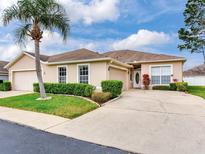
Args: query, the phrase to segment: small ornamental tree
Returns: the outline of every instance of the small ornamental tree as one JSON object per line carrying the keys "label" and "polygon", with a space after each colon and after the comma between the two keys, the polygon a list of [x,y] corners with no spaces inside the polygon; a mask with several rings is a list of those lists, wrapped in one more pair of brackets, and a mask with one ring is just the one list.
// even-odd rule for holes
{"label": "small ornamental tree", "polygon": [[149,88],[150,83],[150,79],[148,74],[144,74],[143,77],[143,84],[145,89],[148,90]]}

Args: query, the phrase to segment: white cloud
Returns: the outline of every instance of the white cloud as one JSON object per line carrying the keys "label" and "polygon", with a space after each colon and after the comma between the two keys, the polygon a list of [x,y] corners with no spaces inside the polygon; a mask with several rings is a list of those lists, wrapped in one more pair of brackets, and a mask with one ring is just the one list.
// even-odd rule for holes
{"label": "white cloud", "polygon": [[10,45],[2,46],[0,47],[0,51],[1,55],[0,56],[0,60],[9,60],[16,57],[21,51],[19,46],[15,45],[8,44]]}
{"label": "white cloud", "polygon": [[[59,3],[63,4],[63,5],[67,12],[70,20],[71,20],[71,22],[75,24],[79,22],[82,22],[87,25],[92,25],[90,24],[97,23],[107,21],[113,21],[117,20],[120,15],[120,9],[118,6],[120,0],[90,0],[89,4],[84,1],[86,0],[57,0],[59,1]],[[18,1],[16,0],[4,0],[4,1],[0,6],[0,12],[2,15],[2,11],[9,6],[16,3]]]}
{"label": "white cloud", "polygon": [[65,7],[67,11],[72,23],[76,23],[80,21],[81,21],[85,24],[89,25],[93,23],[96,23],[106,21],[113,21],[117,20],[120,15],[120,13],[118,5],[120,0],[92,0],[88,3],[85,3],[85,1],[79,0],[59,0],[59,2],[63,4]]}
{"label": "white cloud", "polygon": [[124,39],[116,41],[112,44],[112,48],[116,50],[119,49],[136,49],[148,47],[152,45],[155,45],[166,44],[170,42],[172,38],[171,35],[167,34],[163,32],[149,31],[150,30],[141,29],[135,34],[133,34]]}

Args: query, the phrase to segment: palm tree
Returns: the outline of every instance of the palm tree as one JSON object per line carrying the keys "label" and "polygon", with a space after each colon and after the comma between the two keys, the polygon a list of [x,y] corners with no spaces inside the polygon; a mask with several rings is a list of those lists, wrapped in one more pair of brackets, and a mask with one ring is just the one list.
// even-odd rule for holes
{"label": "palm tree", "polygon": [[22,44],[23,43],[30,37],[34,42],[35,48],[35,62],[36,72],[39,84],[41,98],[44,99],[47,97],[45,92],[45,88],[43,82],[41,66],[40,61],[40,44],[41,40],[43,37],[43,30],[47,30],[52,31],[58,30],[61,34],[63,36],[63,40],[66,41],[69,31],[69,21],[65,12],[64,8],[54,0],[19,0],[17,3],[7,8],[3,11],[3,22],[5,26],[9,24],[11,21],[16,20],[20,21],[23,25],[16,29],[16,36],[18,43]]}

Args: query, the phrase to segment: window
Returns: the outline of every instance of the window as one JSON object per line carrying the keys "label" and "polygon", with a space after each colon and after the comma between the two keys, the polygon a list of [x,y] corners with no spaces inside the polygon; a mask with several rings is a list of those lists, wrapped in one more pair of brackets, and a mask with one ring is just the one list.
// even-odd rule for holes
{"label": "window", "polygon": [[67,67],[63,66],[64,67],[58,67],[58,82],[61,83],[66,83],[67,81],[66,77],[67,79]]}
{"label": "window", "polygon": [[169,84],[171,80],[171,66],[153,66],[155,67],[151,67],[151,82],[153,85],[162,84]]}
{"label": "window", "polygon": [[88,65],[80,65],[78,66],[79,72],[79,83],[84,83],[88,84],[89,82],[89,69]]}

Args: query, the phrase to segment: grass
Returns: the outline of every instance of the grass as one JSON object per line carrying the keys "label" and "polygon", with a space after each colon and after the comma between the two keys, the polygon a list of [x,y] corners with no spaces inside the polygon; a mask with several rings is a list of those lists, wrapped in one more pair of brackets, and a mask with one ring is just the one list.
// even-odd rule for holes
{"label": "grass", "polygon": [[70,96],[65,96],[59,95],[49,94],[52,98],[51,100],[41,101],[35,99],[39,98],[39,94],[35,93],[34,94],[30,94],[12,97],[0,99],[0,106],[1,106],[20,109],[25,110],[50,114],[72,119],[84,114],[97,108],[98,106],[95,104],[81,98],[74,97]]}
{"label": "grass", "polygon": [[199,96],[205,99],[205,86],[189,86],[188,88],[188,92],[193,95]]}

